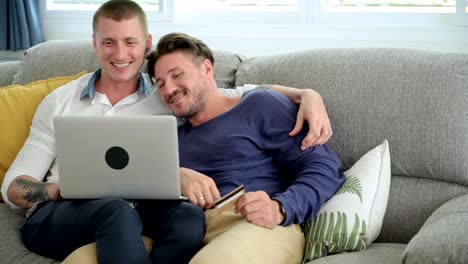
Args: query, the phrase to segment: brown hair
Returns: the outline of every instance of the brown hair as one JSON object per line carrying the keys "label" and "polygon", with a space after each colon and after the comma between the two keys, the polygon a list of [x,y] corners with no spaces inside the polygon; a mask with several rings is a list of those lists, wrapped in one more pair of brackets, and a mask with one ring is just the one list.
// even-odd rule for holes
{"label": "brown hair", "polygon": [[157,45],[156,50],[152,51],[147,57],[148,61],[147,68],[147,72],[150,77],[152,83],[154,84],[154,73],[155,63],[163,56],[172,53],[176,51],[183,51],[191,53],[196,59],[208,59],[214,66],[214,60],[213,53],[205,43],[198,39],[183,33],[171,33],[162,37],[159,41]]}
{"label": "brown hair", "polygon": [[147,18],[145,13],[141,7],[135,2],[130,0],[110,0],[101,5],[95,13],[93,17],[93,34],[96,34],[99,18],[104,17],[109,18],[115,21],[120,21],[131,18],[138,17],[140,21],[144,34],[147,35],[148,33],[148,29]]}

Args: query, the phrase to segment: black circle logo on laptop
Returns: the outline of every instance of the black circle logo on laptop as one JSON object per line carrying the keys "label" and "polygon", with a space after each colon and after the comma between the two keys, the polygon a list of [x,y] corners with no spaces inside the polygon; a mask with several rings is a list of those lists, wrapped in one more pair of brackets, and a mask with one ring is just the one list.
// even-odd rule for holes
{"label": "black circle logo on laptop", "polygon": [[129,161],[129,156],[126,150],[121,147],[117,146],[112,146],[114,147],[109,148],[106,153],[105,156],[106,163],[112,168],[118,170],[125,168],[128,165]]}

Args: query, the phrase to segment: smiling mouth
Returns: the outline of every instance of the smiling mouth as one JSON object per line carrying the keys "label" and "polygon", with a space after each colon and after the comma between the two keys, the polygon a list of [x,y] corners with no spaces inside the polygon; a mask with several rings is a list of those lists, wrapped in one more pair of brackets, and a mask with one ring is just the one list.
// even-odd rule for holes
{"label": "smiling mouth", "polygon": [[180,92],[174,95],[171,95],[169,98],[169,103],[172,104],[177,103],[182,97],[186,95],[186,93],[184,92]]}
{"label": "smiling mouth", "polygon": [[129,63],[112,63],[112,65],[118,68],[124,68],[128,66],[129,65],[131,64]]}

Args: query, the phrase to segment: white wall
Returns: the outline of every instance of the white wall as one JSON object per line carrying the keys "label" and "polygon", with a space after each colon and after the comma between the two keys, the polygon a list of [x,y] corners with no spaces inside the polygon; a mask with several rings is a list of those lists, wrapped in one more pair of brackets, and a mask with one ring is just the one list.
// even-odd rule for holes
{"label": "white wall", "polygon": [[[195,36],[203,40],[213,49],[232,51],[248,56],[275,54],[297,50],[319,48],[340,48],[383,47],[414,48],[450,52],[461,52],[468,53],[468,27],[443,26],[407,26],[403,25],[395,26],[376,25],[372,26],[334,25],[284,25],[250,24],[237,25],[229,24],[208,24],[180,22],[176,23],[169,23],[150,21],[150,31],[153,35],[155,41],[164,34],[176,31],[184,32]],[[91,26],[92,12],[82,15],[79,19],[62,16],[51,16],[43,12],[43,26],[47,40],[60,39],[91,39],[92,33]]]}

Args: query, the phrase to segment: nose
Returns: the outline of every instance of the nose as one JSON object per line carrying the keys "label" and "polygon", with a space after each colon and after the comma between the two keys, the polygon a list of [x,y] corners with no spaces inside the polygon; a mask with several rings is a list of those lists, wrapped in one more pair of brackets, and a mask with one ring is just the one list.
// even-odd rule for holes
{"label": "nose", "polygon": [[123,60],[125,57],[125,45],[121,44],[123,43],[118,43],[113,47],[115,47],[114,50],[113,54],[115,59],[118,60]]}
{"label": "nose", "polygon": [[176,91],[177,89],[177,85],[173,81],[168,78],[165,82],[164,87],[161,89],[159,89],[160,97],[164,99],[164,101],[168,102],[172,94],[173,95]]}

